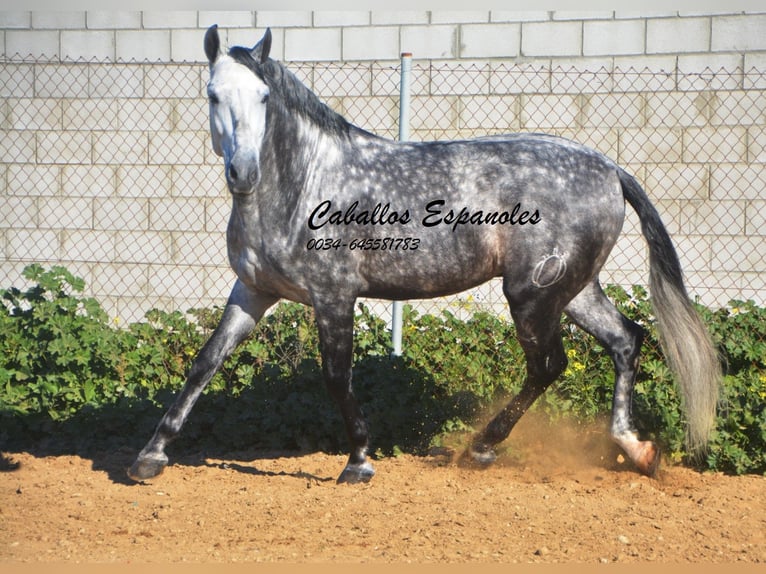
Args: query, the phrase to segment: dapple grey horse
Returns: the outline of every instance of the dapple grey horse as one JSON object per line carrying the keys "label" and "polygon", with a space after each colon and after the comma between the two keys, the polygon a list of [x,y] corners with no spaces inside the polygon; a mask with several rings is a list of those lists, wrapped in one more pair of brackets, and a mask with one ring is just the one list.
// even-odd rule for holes
{"label": "dapple grey horse", "polygon": [[252,48],[235,47],[223,54],[215,25],[205,34],[204,45],[211,73],[207,89],[213,150],[222,157],[232,205],[227,237],[229,261],[237,277],[220,323],[191,366],[186,384],[129,471],[136,481],[157,476],[169,462],[164,448],[179,433],[201,391],[234,348],[247,337],[266,310],[283,298],[313,306],[317,323],[324,380],[342,415],[350,443],[350,457],[337,482],[366,482],[375,474],[368,458],[368,428],[352,388],[353,315],[357,297],[403,300],[451,295],[499,276],[527,363],[527,375],[520,393],[474,438],[466,458],[486,465],[495,459],[493,447],[503,440],[532,403],[563,371],[567,362],[559,323],[563,312],[600,342],[612,356],[616,374],[610,434],[641,473],[654,474],[660,455],[654,442],[640,440],[631,419],[631,402],[643,329],[620,314],[600,289],[598,274],[622,230],[626,201],[638,214],[649,251],[651,293],[665,352],[681,389],[687,418],[690,449],[703,448],[714,423],[720,373],[716,350],[687,296],[677,255],[655,208],[636,180],[604,155],[568,140],[546,135],[519,134],[460,141],[415,143],[391,141],[364,131],[327,107],[284,66],[270,58],[271,31]]}

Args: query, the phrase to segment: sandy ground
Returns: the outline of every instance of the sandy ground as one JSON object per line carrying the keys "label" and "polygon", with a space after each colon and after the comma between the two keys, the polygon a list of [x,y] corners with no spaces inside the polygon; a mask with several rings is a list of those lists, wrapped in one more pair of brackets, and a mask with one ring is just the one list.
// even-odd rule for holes
{"label": "sandy ground", "polygon": [[173,461],[164,474],[149,483],[133,484],[124,475],[135,454],[127,449],[86,458],[78,456],[37,456],[27,453],[3,453],[0,477],[0,562],[111,562],[116,563],[189,562],[416,562],[588,563],[667,562],[766,562],[766,477],[701,473],[666,463],[654,479],[637,475],[611,448],[583,440],[567,441],[558,436],[518,435],[495,465],[485,470],[467,468],[458,463],[455,449],[443,449],[423,457],[408,455],[376,460],[376,477],[366,485],[338,485],[334,482],[345,462],[345,456],[320,453],[296,454],[234,453],[224,459],[187,454]]}

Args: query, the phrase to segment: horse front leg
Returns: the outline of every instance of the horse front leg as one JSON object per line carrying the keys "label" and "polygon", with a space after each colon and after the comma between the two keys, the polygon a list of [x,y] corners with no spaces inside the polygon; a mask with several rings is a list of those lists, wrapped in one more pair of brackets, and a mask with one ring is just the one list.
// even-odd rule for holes
{"label": "horse front leg", "polygon": [[137,481],[149,479],[160,475],[169,461],[165,451],[166,446],[178,436],[195,403],[202,392],[226,359],[234,350],[252,331],[258,321],[269,307],[276,303],[277,298],[252,291],[238,280],[232,291],[218,326],[192,363],[185,385],[169,409],[160,421],[153,436],[140,453],[128,472],[130,478]]}
{"label": "horse front leg", "polygon": [[348,463],[337,480],[338,483],[366,483],[372,478],[375,472],[367,457],[369,435],[365,419],[352,388],[353,331],[353,319],[354,299],[344,304],[337,301],[325,303],[315,296],[313,304],[316,316],[322,361],[323,376],[329,393],[339,407],[345,426],[351,449]]}

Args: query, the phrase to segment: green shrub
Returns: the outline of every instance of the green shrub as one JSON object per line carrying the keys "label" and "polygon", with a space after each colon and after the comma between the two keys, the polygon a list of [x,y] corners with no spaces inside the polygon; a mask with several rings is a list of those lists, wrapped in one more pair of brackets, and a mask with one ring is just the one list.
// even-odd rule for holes
{"label": "green shrub", "polygon": [[[118,327],[94,299],[81,296],[85,283],[60,266],[47,270],[33,264],[23,274],[35,285],[23,291],[13,287],[0,291],[0,439],[20,449],[53,436],[67,448],[142,446],[182,383],[193,358],[221,317],[221,308],[193,310],[189,315],[151,310],[143,322]],[[382,454],[423,451],[454,433],[471,431],[480,418],[519,391],[525,375],[525,361],[512,322],[480,310],[464,321],[446,309],[438,315],[420,315],[407,305],[404,310],[403,357],[390,357],[390,333],[385,323],[360,303],[355,319],[354,386],[370,425],[373,449]],[[323,384],[312,309],[285,302],[263,320],[216,374],[192,413],[178,446],[231,450],[249,448],[346,451],[342,421]],[[707,459],[701,463],[688,460],[684,448],[683,416],[676,390],[661,352],[646,289],[609,287],[607,293],[626,316],[642,324],[647,330],[634,397],[634,415],[642,435],[659,441],[672,460],[732,473],[766,472],[766,310],[750,302],[732,302],[729,307],[713,311],[698,306],[719,347],[726,372],[718,424]],[[569,364],[562,377],[533,406],[554,422],[563,417],[589,423],[610,415],[614,366],[598,342],[563,319],[562,326]]]}

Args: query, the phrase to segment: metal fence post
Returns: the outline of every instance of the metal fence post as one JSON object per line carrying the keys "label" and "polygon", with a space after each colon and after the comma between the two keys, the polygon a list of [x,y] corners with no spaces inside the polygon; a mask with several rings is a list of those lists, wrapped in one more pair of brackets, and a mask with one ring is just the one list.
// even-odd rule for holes
{"label": "metal fence post", "polygon": [[[399,141],[406,141],[409,139],[410,93],[411,67],[412,53],[401,53],[400,97],[399,124]],[[394,301],[392,307],[392,333],[393,355],[400,356],[402,352],[402,309],[403,303],[400,301]]]}

